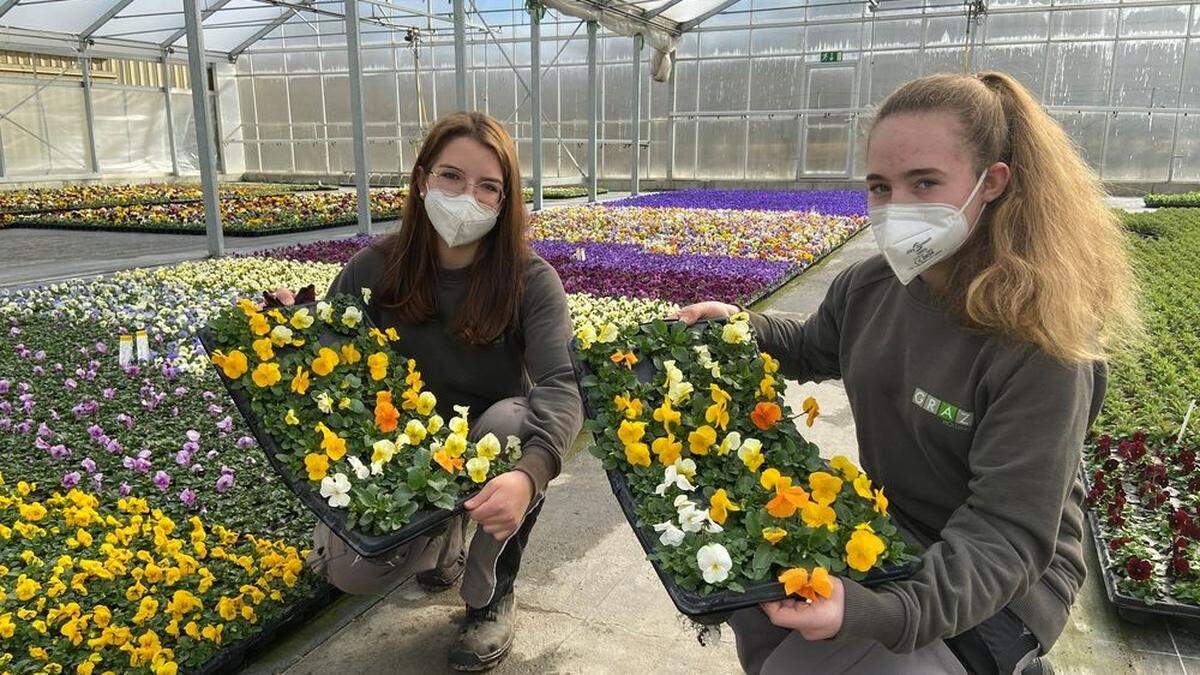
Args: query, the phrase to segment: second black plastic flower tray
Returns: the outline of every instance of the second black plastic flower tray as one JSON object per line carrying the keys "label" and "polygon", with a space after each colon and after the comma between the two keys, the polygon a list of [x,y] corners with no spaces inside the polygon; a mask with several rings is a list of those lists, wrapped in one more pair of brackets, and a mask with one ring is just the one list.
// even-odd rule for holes
{"label": "second black plastic flower tray", "polygon": [[[653,568],[678,611],[697,623],[704,625],[714,625],[724,623],[734,611],[756,606],[761,603],[781,600],[787,597],[782,584],[773,580],[748,585],[743,593],[729,590],[704,594],[684,588],[655,560],[650,558]],[[619,469],[608,469],[606,473],[613,493],[624,516],[646,555],[652,555],[660,546],[655,533],[638,518],[636,504],[625,474]],[[594,375],[580,354],[577,340],[572,340],[570,354],[586,416],[594,421],[598,416],[587,390],[582,384],[584,378]],[[917,567],[914,563],[873,570],[859,583],[869,587],[910,577]],[[640,381],[649,382],[655,377],[656,371],[650,359],[642,359],[633,368]],[[693,326],[693,330],[701,329],[707,322],[702,321]]]}
{"label": "second black plastic flower tray", "polygon": [[[448,521],[463,512],[463,504],[471,495],[458,501],[453,510],[429,509],[417,511],[405,526],[388,534],[378,535],[347,528],[345,511],[331,507],[317,490],[313,488],[304,476],[298,476],[285,464],[277,458],[276,454],[286,454],[253,410],[249,399],[244,392],[231,386],[232,382],[216,368],[217,375],[221,380],[239,412],[262,449],[270,466],[302,503],[354,551],[361,556],[374,558],[385,554],[421,536],[435,534],[444,528]],[[207,327],[198,331],[197,336],[208,355],[220,348],[212,331]],[[331,331],[323,331],[319,339],[323,345],[330,345],[342,338]],[[295,306],[315,308],[316,303]],[[371,324],[364,311],[364,323]]]}

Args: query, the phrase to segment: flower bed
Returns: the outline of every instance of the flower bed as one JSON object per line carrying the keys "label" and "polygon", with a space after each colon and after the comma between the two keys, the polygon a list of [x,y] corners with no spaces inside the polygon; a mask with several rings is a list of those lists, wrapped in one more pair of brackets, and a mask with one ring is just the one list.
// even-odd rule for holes
{"label": "flower bed", "polygon": [[531,236],[536,240],[607,243],[611,244],[634,243],[652,253],[722,256],[792,262],[800,272],[841,244],[867,224],[867,218],[831,216],[799,212],[719,210],[667,208],[573,206],[541,212],[531,225]]}
{"label": "flower bed", "polygon": [[1101,435],[1084,446],[1084,473],[1089,485],[1088,507],[1110,595],[1120,608],[1200,615],[1200,528],[1196,527],[1200,502],[1200,473],[1196,472],[1195,447],[1196,413],[1181,443],[1177,437],[1192,400],[1200,393],[1200,272],[1194,262],[1200,255],[1200,210],[1164,209],[1153,213],[1123,214],[1128,230],[1141,234],[1130,239],[1142,297],[1142,309],[1148,336],[1112,359],[1106,401],[1094,428]]}
{"label": "flower bed", "polygon": [[[553,186],[543,187],[543,198],[547,200],[556,200],[580,198],[588,196],[588,191],[586,186]],[[532,188],[527,187],[522,190],[525,201],[528,202],[532,200],[533,192]],[[597,195],[606,194],[609,190],[597,187]]]}
{"label": "flower bed", "polygon": [[[578,358],[584,363],[580,385],[586,397],[595,454],[608,470],[622,474],[636,515],[630,522],[646,536],[652,531],[659,542],[650,555],[684,613],[720,612],[771,598],[753,594],[752,601],[726,595],[720,602],[704,603],[703,597],[728,591],[740,594],[766,585],[775,598],[796,594],[811,600],[830,594],[830,573],[862,580],[881,567],[911,562],[911,554],[888,515],[886,494],[843,456],[827,464],[799,434],[783,401],[784,382],[776,376],[779,362],[757,350],[746,314],[724,323],[701,324],[696,330],[660,321],[628,329],[588,324],[576,336]],[[804,404],[810,425],[819,410],[811,399]],[[671,586],[692,592],[690,600]]]}
{"label": "flower bed", "polygon": [[[356,195],[349,192],[289,194],[232,199],[223,198],[220,203],[224,232],[231,235],[252,236],[310,230],[352,223],[356,220]],[[200,202],[89,208],[50,213],[5,216],[10,227],[39,227],[43,228],[199,234],[205,234],[204,207]],[[380,189],[371,192],[372,217],[378,219],[396,218],[404,200],[404,190]]]}
{"label": "flower bed", "polygon": [[[69,210],[110,206],[198,201],[202,198],[201,185],[189,183],[145,183],[141,184],[97,184],[75,185],[52,188],[35,188],[0,191],[0,213],[21,213]],[[220,187],[221,197],[234,199],[302,191],[329,190],[333,187],[306,184],[243,183],[223,183]]]}
{"label": "flower bed", "polygon": [[1145,207],[1200,207],[1200,192],[1187,192],[1189,193],[1165,194],[1160,194],[1152,193],[1145,195],[1144,200]]}
{"label": "flower bed", "polygon": [[707,299],[740,304],[752,303],[790,278],[793,267],[791,263],[719,256],[673,255],[646,252],[634,244],[605,244],[538,241],[534,245],[535,250],[559,273],[567,292],[586,292],[596,295],[660,298],[683,305]]}
{"label": "flower bed", "polygon": [[1099,550],[1112,586],[1110,594],[1118,604],[1131,608],[1152,606],[1157,611],[1200,616],[1200,524],[1197,513],[1200,478],[1194,449],[1173,443],[1149,441],[1143,433],[1117,440],[1105,434],[1086,451],[1088,493],[1087,498]]}
{"label": "flower bed", "polygon": [[813,211],[826,215],[849,216],[865,216],[867,212],[866,195],[863,190],[722,190],[690,189],[647,194],[606,202],[605,207],[649,207],[723,209],[768,211]]}

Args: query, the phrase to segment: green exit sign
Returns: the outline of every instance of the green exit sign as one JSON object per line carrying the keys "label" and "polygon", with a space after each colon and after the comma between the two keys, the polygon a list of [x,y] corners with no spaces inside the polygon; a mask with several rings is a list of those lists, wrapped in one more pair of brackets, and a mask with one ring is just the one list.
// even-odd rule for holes
{"label": "green exit sign", "polygon": [[842,55],[840,51],[826,51],[820,53],[820,62],[825,63],[833,63],[840,62]]}

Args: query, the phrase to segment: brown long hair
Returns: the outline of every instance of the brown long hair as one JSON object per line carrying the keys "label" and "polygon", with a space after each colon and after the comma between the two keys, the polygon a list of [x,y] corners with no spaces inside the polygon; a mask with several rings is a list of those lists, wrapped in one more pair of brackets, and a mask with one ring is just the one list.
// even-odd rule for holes
{"label": "brown long hair", "polygon": [[1135,287],[1127,250],[1127,236],[1118,216],[1105,203],[1105,192],[1095,172],[1084,161],[1064,130],[1017,80],[1001,72],[986,72],[973,75],[932,75],[903,84],[880,105],[875,123],[898,112],[947,111],[959,118],[964,145],[972,151],[976,176],[998,161],[1010,165],[1012,178],[1004,194],[989,204],[961,250],[950,260],[948,282],[938,299],[970,327],[1032,343],[1065,362],[1107,358],[1115,347],[1139,336]]}
{"label": "brown long hair", "polygon": [[489,116],[476,112],[460,112],[441,118],[429,131],[414,164],[408,194],[404,204],[401,229],[376,245],[387,256],[384,272],[385,289],[379,299],[406,323],[423,323],[433,320],[439,312],[436,290],[438,271],[437,235],[427,214],[417,184],[419,177],[425,176],[446,145],[462,136],[472,138],[495,152],[501,166],[504,185],[504,198],[496,225],[482,240],[474,262],[470,265],[468,293],[455,321],[455,332],[470,344],[486,344],[495,340],[516,323],[522,289],[523,275],[530,252],[526,234],[527,223],[518,158],[513,140],[501,123]]}

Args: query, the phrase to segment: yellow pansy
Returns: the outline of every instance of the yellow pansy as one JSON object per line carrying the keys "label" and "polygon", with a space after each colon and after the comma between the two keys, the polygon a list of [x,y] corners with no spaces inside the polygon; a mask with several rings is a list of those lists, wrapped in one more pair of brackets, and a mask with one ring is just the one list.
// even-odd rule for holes
{"label": "yellow pansy", "polygon": [[773,358],[770,354],[763,352],[759,354],[759,355],[763,362],[763,369],[766,374],[772,375],[779,371],[779,362]]}
{"label": "yellow pansy", "polygon": [[762,487],[767,490],[773,490],[776,483],[781,476],[781,472],[774,468],[767,468],[761,475],[759,480]]}
{"label": "yellow pansy", "polygon": [[624,394],[619,394],[614,397],[614,403],[618,412],[623,413],[626,418],[632,420],[636,420],[642,415],[643,409],[643,403],[640,399]]}
{"label": "yellow pansy", "polygon": [[682,443],[677,440],[673,435],[669,434],[667,436],[655,439],[651,444],[652,450],[658,458],[660,463],[664,466],[668,466],[672,465],[681,457],[682,449]]}
{"label": "yellow pansy", "polygon": [[888,498],[886,497],[882,488],[881,488],[874,491],[875,503],[873,509],[874,511],[886,516],[889,504]]}
{"label": "yellow pansy", "polygon": [[881,554],[886,550],[884,543],[874,532],[868,523],[859,524],[846,545],[846,561],[853,569],[863,572],[870,570],[875,564]]}
{"label": "yellow pansy", "polygon": [[830,461],[830,466],[835,470],[841,473],[846,480],[854,481],[861,473],[859,469],[850,459],[843,455],[835,455]]}
{"label": "yellow pansy", "polygon": [[384,439],[375,442],[372,447],[373,451],[371,462],[374,464],[382,464],[391,460],[394,456],[396,449],[396,444],[389,440]]}
{"label": "yellow pansy", "polygon": [[339,362],[339,358],[337,352],[327,347],[323,347],[318,351],[318,356],[313,362],[311,367],[313,372],[319,376],[325,376],[332,372]]}
{"label": "yellow pansy", "polygon": [[450,457],[457,458],[461,456],[465,451],[467,446],[467,440],[465,435],[455,433],[448,436],[443,447],[445,451]]}
{"label": "yellow pansy", "polygon": [[268,361],[274,358],[275,355],[272,341],[267,338],[261,338],[256,340],[252,343],[252,347],[260,361]]}
{"label": "yellow pansy", "polygon": [[405,428],[404,435],[408,437],[412,445],[418,445],[427,437],[428,432],[425,426],[418,420],[413,419],[408,422]]}
{"label": "yellow pansy", "polygon": [[826,472],[813,472],[809,477],[809,484],[813,498],[816,502],[826,505],[832,504],[836,499],[841,489],[843,484],[842,480]]}
{"label": "yellow pansy", "polygon": [[353,343],[347,343],[341,346],[340,351],[341,362],[345,364],[354,364],[361,360],[362,356]]}
{"label": "yellow pansy", "polygon": [[306,394],[310,386],[310,379],[307,371],[303,367],[298,365],[294,376],[290,384],[291,391],[302,396]]}
{"label": "yellow pansy", "polygon": [[292,316],[290,320],[290,324],[294,329],[303,330],[311,327],[314,322],[314,318],[308,308],[299,308]]}
{"label": "yellow pansy", "polygon": [[261,388],[271,387],[280,381],[281,375],[278,363],[264,363],[257,366],[252,375],[252,379],[257,386]]}
{"label": "yellow pansy", "polygon": [[597,332],[594,325],[589,322],[584,324],[576,333],[577,340],[581,349],[586,350],[590,349],[597,338]]}
{"label": "yellow pansy", "polygon": [[706,455],[711,447],[716,444],[717,436],[716,431],[712,426],[704,425],[689,434],[688,438],[689,444],[689,448],[692,454],[701,455]]}
{"label": "yellow pansy", "polygon": [[466,468],[468,475],[474,483],[483,483],[487,478],[487,474],[490,467],[490,463],[488,459],[483,457],[470,458],[466,463]]}
{"label": "yellow pansy", "polygon": [[308,475],[309,481],[319,481],[326,477],[329,466],[329,459],[325,454],[310,453],[305,456],[305,464]]}
{"label": "yellow pansy", "polygon": [[321,447],[330,460],[337,461],[341,459],[346,453],[346,441],[335,432],[327,427],[324,423],[318,423],[314,428],[323,435]]}
{"label": "yellow pansy", "polygon": [[646,424],[645,422],[637,422],[626,420],[621,423],[617,434],[622,443],[627,446],[639,442],[644,437]]}
{"label": "yellow pansy", "polygon": [[759,468],[765,461],[765,457],[762,453],[762,442],[753,438],[747,438],[742,443],[738,451],[738,455],[746,467],[752,472],[757,472]]}
{"label": "yellow pansy", "polygon": [[371,378],[376,381],[383,379],[387,376],[388,370],[388,357],[386,353],[380,352],[376,352],[368,357],[367,362]]}
{"label": "yellow pansy", "polygon": [[836,530],[837,524],[837,518],[836,513],[832,507],[815,501],[810,501],[802,507],[801,513],[802,518],[807,526],[814,528],[825,527],[831,531]]}
{"label": "yellow pansy", "polygon": [[248,360],[245,354],[239,350],[234,350],[226,354],[217,349],[211,356],[211,361],[216,365],[221,368],[226,377],[232,380],[238,379],[248,371]]}
{"label": "yellow pansy", "polygon": [[776,544],[787,536],[786,530],[778,527],[767,527],[762,530],[762,538],[774,546]]}
{"label": "yellow pansy", "polygon": [[728,410],[728,404],[732,397],[719,386],[715,384],[710,384],[710,392],[713,404],[707,407],[705,415],[706,421],[719,427],[723,430],[727,428],[730,417]]}
{"label": "yellow pansy", "polygon": [[21,504],[18,508],[22,519],[31,522],[37,522],[44,518],[47,514],[47,510],[39,503],[36,502],[28,504]]}
{"label": "yellow pansy", "polygon": [[[419,394],[416,404],[416,409],[418,413],[424,416],[429,416],[435,409],[437,401],[436,397],[431,391],[424,391]],[[431,431],[431,433],[436,433],[436,431]]]}
{"label": "yellow pansy", "polygon": [[729,499],[726,492],[723,488],[715,491],[710,498],[710,503],[709,514],[713,521],[719,524],[724,524],[730,512],[741,511],[740,507]]}
{"label": "yellow pansy", "polygon": [[41,589],[41,584],[34,580],[29,578],[23,573],[18,578],[15,587],[15,592],[18,599],[24,602],[29,600],[37,594]]}
{"label": "yellow pansy", "polygon": [[270,332],[271,327],[267,317],[259,313],[257,313],[249,317],[249,326],[254,335],[263,336]]}
{"label": "yellow pansy", "polygon": [[663,425],[664,429],[668,432],[673,432],[673,427],[678,426],[681,422],[681,413],[672,408],[672,400],[669,395],[664,397],[663,403],[653,412],[653,419]]}
{"label": "yellow pansy", "polygon": [[869,500],[873,500],[874,496],[872,490],[872,482],[865,473],[861,473],[853,479],[853,485],[856,492],[860,497]]}
{"label": "yellow pansy", "polygon": [[490,460],[497,457],[501,449],[499,440],[494,434],[489,432],[476,443],[476,455],[485,459]]}
{"label": "yellow pansy", "polygon": [[277,325],[270,332],[270,339],[274,346],[279,347],[285,346],[292,342],[294,334],[286,325]]}
{"label": "yellow pansy", "polygon": [[651,463],[648,445],[640,442],[630,443],[625,445],[625,453],[627,461],[632,465],[639,466],[648,467]]}
{"label": "yellow pansy", "polygon": [[284,420],[286,424],[291,426],[298,425],[300,421],[296,414],[294,409],[289,408],[285,415]]}

